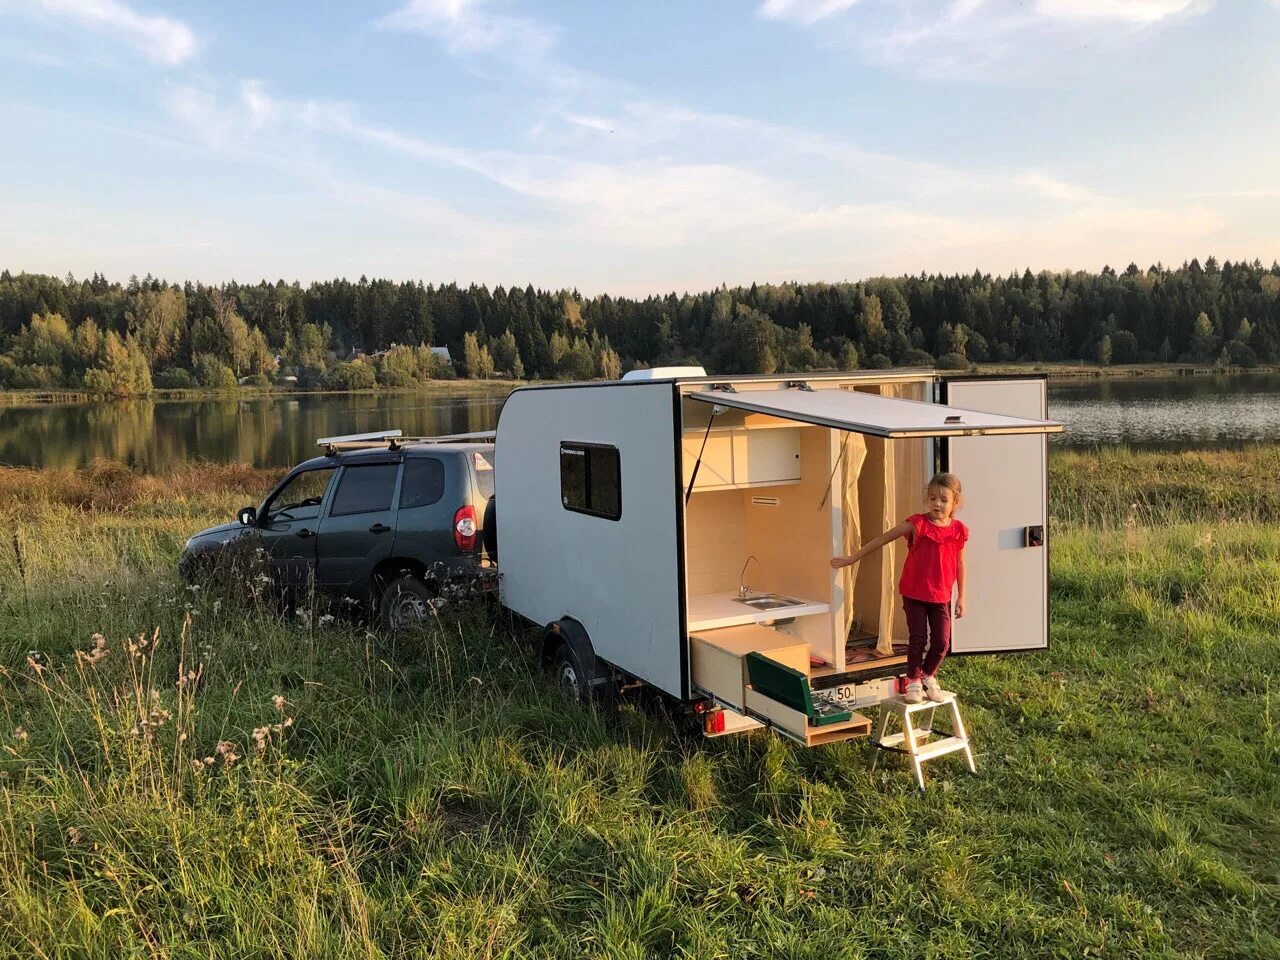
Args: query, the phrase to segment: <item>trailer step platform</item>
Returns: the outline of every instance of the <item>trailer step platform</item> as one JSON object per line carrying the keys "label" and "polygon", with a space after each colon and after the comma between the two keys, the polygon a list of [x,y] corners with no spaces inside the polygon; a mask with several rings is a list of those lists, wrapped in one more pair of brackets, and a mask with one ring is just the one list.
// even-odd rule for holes
{"label": "trailer step platform", "polygon": [[[872,739],[874,749],[870,764],[871,772],[876,768],[881,752],[886,751],[903,754],[909,758],[919,789],[925,791],[923,765],[926,761],[955,752],[963,752],[970,773],[977,773],[969,739],[961,717],[957,699],[953,692],[943,691],[944,700],[938,702],[927,700],[915,705],[908,702],[899,694],[881,701],[879,716]],[[933,730],[934,713],[939,706],[948,708],[951,715],[951,734]],[[896,716],[899,721],[899,732],[887,733],[889,719]],[[913,717],[917,717],[918,727],[913,722]]]}

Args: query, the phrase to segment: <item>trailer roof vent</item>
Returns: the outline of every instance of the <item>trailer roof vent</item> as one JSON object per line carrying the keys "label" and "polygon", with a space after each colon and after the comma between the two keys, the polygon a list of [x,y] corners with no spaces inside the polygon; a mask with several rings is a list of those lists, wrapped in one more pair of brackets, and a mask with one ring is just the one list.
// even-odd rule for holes
{"label": "trailer roof vent", "polygon": [[705,369],[700,366],[668,366],[645,369],[631,370],[622,377],[622,381],[646,381],[676,379],[702,378],[707,376]]}

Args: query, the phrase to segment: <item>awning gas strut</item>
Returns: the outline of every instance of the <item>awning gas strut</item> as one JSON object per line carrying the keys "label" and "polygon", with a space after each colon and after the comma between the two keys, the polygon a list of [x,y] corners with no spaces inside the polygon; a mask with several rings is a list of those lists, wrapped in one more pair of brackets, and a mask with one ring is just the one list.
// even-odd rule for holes
{"label": "awning gas strut", "polygon": [[849,437],[850,433],[846,430],[841,447],[840,452],[834,465],[822,498],[817,508],[818,512],[822,510],[831,491],[834,475],[842,460]]}

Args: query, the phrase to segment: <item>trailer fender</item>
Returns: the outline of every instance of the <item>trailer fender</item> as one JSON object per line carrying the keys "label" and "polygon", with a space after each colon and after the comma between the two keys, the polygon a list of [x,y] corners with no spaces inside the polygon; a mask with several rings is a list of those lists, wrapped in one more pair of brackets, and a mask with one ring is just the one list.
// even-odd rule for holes
{"label": "trailer fender", "polygon": [[567,644],[574,652],[583,666],[589,668],[594,675],[596,658],[588,635],[582,624],[571,618],[563,618],[548,625],[545,631],[540,656],[540,664],[547,667],[556,648],[562,643]]}
{"label": "trailer fender", "polygon": [[616,680],[608,664],[596,656],[585,628],[577,620],[566,617],[549,624],[544,634],[540,658],[540,662],[544,668],[550,666],[555,652],[560,645],[566,645],[572,653],[584,676],[585,681],[592,691],[592,699],[608,699],[608,692]]}

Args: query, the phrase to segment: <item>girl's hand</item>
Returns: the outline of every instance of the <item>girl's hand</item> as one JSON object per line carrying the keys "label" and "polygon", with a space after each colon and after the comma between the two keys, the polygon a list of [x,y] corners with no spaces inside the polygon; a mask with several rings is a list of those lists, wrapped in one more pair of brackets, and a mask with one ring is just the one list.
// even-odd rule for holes
{"label": "girl's hand", "polygon": [[962,618],[965,616],[966,607],[964,598],[960,598],[955,601],[954,610],[954,614],[957,619]]}
{"label": "girl's hand", "polygon": [[850,565],[851,561],[850,557],[840,556],[831,557],[830,564],[831,569],[840,569],[846,566]]}

